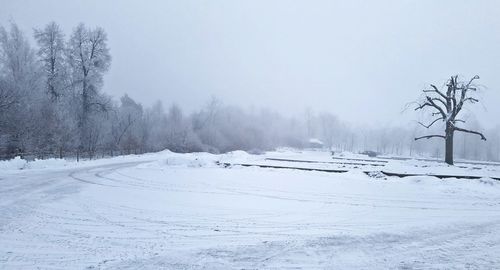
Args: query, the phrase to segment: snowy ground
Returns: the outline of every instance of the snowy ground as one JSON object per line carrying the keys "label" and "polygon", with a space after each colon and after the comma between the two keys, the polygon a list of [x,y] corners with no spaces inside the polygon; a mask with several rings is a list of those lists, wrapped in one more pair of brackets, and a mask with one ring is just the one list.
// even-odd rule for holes
{"label": "snowy ground", "polygon": [[[459,168],[425,161],[389,161],[350,154],[333,160],[327,152],[280,151],[254,156],[239,152],[224,155],[160,153],[77,163],[58,161],[39,161],[27,164],[21,160],[0,163],[0,269],[306,269],[500,269],[500,182],[487,177],[500,176],[500,167],[492,165],[474,165],[460,164]],[[404,177],[368,177],[365,170],[388,170],[400,172],[472,174],[486,177],[478,180],[441,179],[427,176]],[[215,165],[215,161],[234,164],[257,164],[311,168],[348,169],[348,173],[340,173],[234,166],[226,167]],[[317,161],[326,163],[270,160],[266,158]]]}

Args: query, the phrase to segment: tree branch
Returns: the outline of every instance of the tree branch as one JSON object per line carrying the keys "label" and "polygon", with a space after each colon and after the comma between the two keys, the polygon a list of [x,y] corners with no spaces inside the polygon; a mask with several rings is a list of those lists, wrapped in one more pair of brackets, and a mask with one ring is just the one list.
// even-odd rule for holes
{"label": "tree branch", "polygon": [[465,129],[454,126],[454,130],[457,131],[479,135],[482,138],[480,139],[486,141],[486,138],[482,133],[475,131]]}
{"label": "tree branch", "polygon": [[441,138],[445,139],[445,136],[443,135],[426,135],[428,136],[423,136],[415,138],[414,140],[416,141],[422,139],[426,138],[425,139],[435,138],[433,137]]}
{"label": "tree branch", "polygon": [[446,107],[447,107],[447,105],[445,101],[444,101],[440,98],[430,98],[434,101],[438,101]]}
{"label": "tree branch", "polygon": [[479,102],[478,101],[478,100],[474,98],[470,97],[466,97],[466,95],[469,90],[476,91],[476,88],[471,87],[472,82],[477,79],[479,79],[479,76],[477,75],[470,79],[470,81],[465,85],[463,85],[459,88],[457,89],[461,90],[461,93],[460,100],[456,106],[456,108],[454,110],[454,116],[457,116],[459,112],[460,112],[462,108],[464,103],[467,101],[471,101],[471,103]]}
{"label": "tree branch", "polygon": [[446,114],[442,108],[437,105],[431,97],[428,96],[426,97],[428,102],[429,102],[431,106],[437,109],[441,114],[443,118],[446,118]]}
{"label": "tree branch", "polygon": [[419,124],[426,128],[430,128],[433,124],[440,120],[444,120],[444,118],[440,117],[442,118],[438,118],[432,121],[430,124],[426,125],[420,122],[417,123]]}
{"label": "tree branch", "polygon": [[430,97],[426,96],[427,100],[428,101],[424,103],[419,105],[416,109],[415,107],[415,111],[425,108],[427,106],[433,107],[433,108],[437,109],[438,112],[434,112],[433,111],[432,116],[439,115],[441,115],[442,118],[446,118],[446,115],[442,109],[436,104],[432,101]]}
{"label": "tree branch", "polygon": [[479,100],[475,98],[471,97],[467,97],[469,98],[465,98],[464,101],[464,102],[469,101],[471,101],[471,103],[475,103],[480,101]]}
{"label": "tree branch", "polygon": [[471,88],[470,86],[474,80],[479,79],[481,78],[477,75],[475,75],[475,76],[470,79],[470,80],[467,84],[465,88],[467,89],[476,90],[475,88]]}
{"label": "tree branch", "polygon": [[435,92],[445,99],[447,98],[445,94],[440,91],[439,90],[435,85],[431,84],[430,86],[434,89],[430,90],[423,90],[423,92]]}

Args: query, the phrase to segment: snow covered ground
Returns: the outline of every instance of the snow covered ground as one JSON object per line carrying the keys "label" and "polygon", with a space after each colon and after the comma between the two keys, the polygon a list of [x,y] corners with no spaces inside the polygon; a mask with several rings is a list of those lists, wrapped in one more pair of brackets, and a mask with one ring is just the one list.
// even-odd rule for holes
{"label": "snow covered ground", "polygon": [[[499,166],[462,164],[458,168],[427,161],[396,161],[350,154],[333,157],[327,152],[285,150],[258,155],[249,155],[243,152],[214,155],[204,153],[176,154],[167,151],[154,154],[122,157],[77,163],[54,160],[26,163],[21,160],[0,163],[0,269],[404,269],[500,269],[500,182],[489,178],[500,175]],[[416,173],[474,174],[485,178],[470,180],[450,178],[442,179],[426,176],[398,177],[370,177],[363,172],[377,170]],[[338,173],[240,166],[234,164],[253,164],[307,168],[346,169],[347,173]]]}

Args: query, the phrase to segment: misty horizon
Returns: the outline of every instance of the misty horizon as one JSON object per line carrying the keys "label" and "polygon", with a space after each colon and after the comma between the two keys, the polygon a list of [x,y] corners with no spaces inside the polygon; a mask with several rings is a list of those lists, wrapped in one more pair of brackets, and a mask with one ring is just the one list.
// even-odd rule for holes
{"label": "misty horizon", "polygon": [[[500,92],[495,90],[500,81],[495,74],[500,53],[498,51],[500,22],[496,15],[500,8],[494,1],[482,1],[474,5],[456,2],[419,1],[417,5],[411,1],[379,3],[315,1],[311,4],[275,1],[268,3],[262,1],[242,2],[169,2],[143,3],[126,1],[119,4],[85,1],[3,1],[0,13],[0,24],[5,25],[13,21],[31,38],[32,29],[56,21],[68,36],[80,21],[91,27],[100,26],[106,30],[113,61],[109,71],[104,77],[103,91],[117,99],[126,94],[148,107],[158,99],[166,106],[175,103],[190,113],[195,112],[215,96],[225,104],[238,106],[250,110],[268,109],[292,117],[302,116],[308,108],[316,113],[329,112],[348,122],[361,126],[392,126],[405,125],[419,119],[413,110],[403,111],[407,103],[414,101],[429,84],[443,85],[450,76],[457,74],[465,78],[479,75],[483,86],[482,103],[471,111],[483,127],[492,128],[500,124],[495,116],[500,114],[500,107],[495,104],[500,98]],[[464,20],[452,20],[453,15]]]}

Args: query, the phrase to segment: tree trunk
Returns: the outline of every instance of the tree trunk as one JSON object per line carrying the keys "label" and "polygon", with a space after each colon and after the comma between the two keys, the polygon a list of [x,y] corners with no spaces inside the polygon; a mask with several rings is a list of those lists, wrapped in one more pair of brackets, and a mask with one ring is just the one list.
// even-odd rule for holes
{"label": "tree trunk", "polygon": [[88,125],[89,103],[89,95],[88,91],[87,78],[84,70],[84,75],[82,85],[82,109],[81,113],[82,113],[80,120],[79,125],[80,130],[79,131],[80,135],[79,150],[83,153],[86,147],[89,142],[88,133]]}
{"label": "tree trunk", "polygon": [[452,125],[451,127],[451,123],[447,123],[445,141],[445,162],[450,165],[452,165],[454,164],[453,157],[453,143],[454,131]]}

